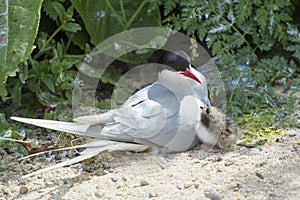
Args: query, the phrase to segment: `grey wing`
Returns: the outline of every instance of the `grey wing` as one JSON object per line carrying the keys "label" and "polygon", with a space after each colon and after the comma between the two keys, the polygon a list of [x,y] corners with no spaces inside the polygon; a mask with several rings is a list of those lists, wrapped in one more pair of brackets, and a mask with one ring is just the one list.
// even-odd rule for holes
{"label": "grey wing", "polygon": [[[147,144],[152,143],[160,146],[164,146],[170,142],[175,135],[178,127],[178,117],[179,103],[175,95],[169,90],[165,87],[158,84],[154,84],[149,87],[145,88],[147,90],[142,90],[132,97],[126,102],[122,108],[112,111],[115,115],[114,119],[119,125],[122,124],[124,129],[121,131],[125,134],[132,137],[135,141],[140,143]],[[114,131],[115,129],[111,127],[110,131]],[[144,98],[135,98],[138,96],[142,97]]]}
{"label": "grey wing", "polygon": [[159,84],[155,83],[141,90],[128,99],[121,108],[112,110],[106,113],[92,116],[85,116],[74,119],[75,122],[81,123],[90,124],[89,128],[85,131],[90,135],[93,133],[97,135],[98,138],[104,138],[112,140],[119,140],[131,142],[135,142],[145,144],[155,144],[160,146],[164,146],[170,142],[176,133],[178,116],[179,104],[177,97],[169,89]]}

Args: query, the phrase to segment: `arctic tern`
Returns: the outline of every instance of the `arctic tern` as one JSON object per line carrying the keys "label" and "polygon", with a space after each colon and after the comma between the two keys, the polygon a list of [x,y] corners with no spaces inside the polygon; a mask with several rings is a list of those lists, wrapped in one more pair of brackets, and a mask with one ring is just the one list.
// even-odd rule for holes
{"label": "arctic tern", "polygon": [[[178,72],[165,69],[159,72],[157,81],[134,94],[120,107],[101,114],[77,117],[73,122],[66,122],[49,120],[13,117],[11,119],[21,122],[55,130],[66,132],[82,136],[95,138],[92,142],[85,144],[76,146],[76,148],[85,148],[85,150],[77,157],[37,171],[25,176],[26,177],[56,168],[73,164],[94,156],[104,151],[110,152],[119,150],[140,152],[147,149],[165,152],[182,152],[192,148],[200,143],[205,143],[213,146],[217,144],[222,144],[219,140],[220,134],[225,131],[226,127],[222,125],[221,129],[216,132],[209,128],[210,124],[209,122],[212,112],[209,111],[211,105],[208,97],[207,84],[205,77],[190,65],[183,71]],[[229,142],[236,143],[235,137]],[[221,124],[226,124],[224,120]]]}

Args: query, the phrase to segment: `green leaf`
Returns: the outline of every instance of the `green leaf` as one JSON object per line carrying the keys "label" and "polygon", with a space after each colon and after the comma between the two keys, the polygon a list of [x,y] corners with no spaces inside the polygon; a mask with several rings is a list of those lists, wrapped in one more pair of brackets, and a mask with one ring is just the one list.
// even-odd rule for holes
{"label": "green leaf", "polygon": [[43,10],[46,14],[48,16],[53,20],[56,21],[58,17],[58,14],[52,5],[53,1],[54,0],[45,0],[43,4]]}
{"label": "green leaf", "polygon": [[8,122],[7,121],[4,113],[0,113],[0,131],[6,130],[9,126]]}
{"label": "green leaf", "polygon": [[72,19],[74,12],[74,8],[75,7],[71,6],[67,9],[66,13],[70,19],[71,17]]}
{"label": "green leaf", "polygon": [[252,5],[252,1],[244,0],[240,0],[238,4],[237,4],[235,8],[236,8],[237,18],[237,23],[240,25],[242,25],[251,15],[253,7]]}
{"label": "green leaf", "polygon": [[46,74],[48,75],[43,76],[41,80],[42,80],[42,81],[48,88],[51,92],[55,93],[55,87],[53,82],[52,77],[50,74]]}
{"label": "green leaf", "polygon": [[57,54],[57,56],[59,60],[62,60],[63,58],[63,53],[62,46],[59,42],[57,45],[57,50],[56,48]]}
{"label": "green leaf", "polygon": [[39,101],[42,105],[47,106],[51,106],[49,107],[54,108],[59,104],[66,101],[63,100],[63,99],[56,96],[52,94],[48,91],[42,91],[40,87],[40,84],[37,84],[36,89],[36,94]]}
{"label": "green leaf", "polygon": [[[0,7],[0,61],[1,65],[6,63],[7,51],[8,30],[8,1],[6,0],[1,0]],[[5,97],[3,96],[7,96],[7,92],[5,86],[6,78],[4,66],[0,66],[0,96]]]}
{"label": "green leaf", "polygon": [[24,139],[25,136],[20,133],[20,132],[13,130],[12,130],[11,134],[11,138],[19,140]]}
{"label": "green leaf", "polygon": [[78,46],[81,50],[85,50],[85,47],[89,42],[90,41],[88,32],[87,32],[83,22],[81,18],[76,18],[76,22],[80,25],[81,29],[81,30],[76,32],[76,34],[74,34],[70,32],[66,32],[66,35],[69,37],[67,38],[71,38],[72,43]]}
{"label": "green leaf", "polygon": [[26,156],[27,154],[28,156],[28,151],[27,150],[23,145],[19,143],[15,143],[15,147],[12,149],[15,149],[15,151],[21,154]]}
{"label": "green leaf", "polygon": [[19,66],[19,71],[18,75],[19,73],[19,78],[22,83],[23,84],[24,84],[28,77],[28,65],[23,63],[20,63]]}
{"label": "green leaf", "polygon": [[[155,27],[160,26],[160,12],[158,8],[155,9],[148,13],[148,4],[142,4],[142,1],[130,0],[123,0],[124,11],[121,10],[120,0],[98,1],[100,0],[71,0],[72,4],[80,15],[91,38],[92,44],[97,45],[104,40],[109,37],[116,34],[128,29],[132,28],[141,27]],[[141,6],[142,7],[140,11],[137,9]]]}
{"label": "green leaf", "polygon": [[21,98],[22,84],[18,78],[13,88],[12,93],[12,101],[14,106],[20,106],[21,104]]}
{"label": "green leaf", "polygon": [[51,2],[51,6],[55,11],[61,22],[63,22],[64,15],[65,11],[64,7],[61,3],[57,2]]}
{"label": "green leaf", "polygon": [[64,30],[69,32],[76,33],[76,32],[81,30],[81,28],[79,24],[71,22],[68,23],[63,26],[63,28]]}
{"label": "green leaf", "polygon": [[[8,76],[16,76],[17,68],[18,64],[27,60],[31,53],[34,47],[33,43],[36,37],[40,18],[40,11],[43,0],[12,0],[8,1],[4,1],[9,4],[7,8],[7,4],[1,4],[0,10],[8,19],[8,29],[6,25],[4,25],[5,30],[10,30],[7,35],[7,31],[4,34],[0,35],[0,43],[4,44],[5,39],[4,51],[1,47],[0,63],[3,65],[0,68],[0,95],[3,97],[7,95],[7,92],[5,88],[5,84]],[[4,7],[8,11],[8,15],[4,11]],[[3,19],[1,19],[3,23]]]}

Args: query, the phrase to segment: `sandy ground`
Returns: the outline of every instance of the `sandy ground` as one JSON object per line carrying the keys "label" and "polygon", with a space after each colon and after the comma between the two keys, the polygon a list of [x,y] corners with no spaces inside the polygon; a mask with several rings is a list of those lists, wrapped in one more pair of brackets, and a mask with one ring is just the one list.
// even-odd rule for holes
{"label": "sandy ground", "polygon": [[[92,163],[81,163],[68,167],[61,168],[28,178],[22,179],[21,175],[36,168],[25,162],[21,163],[13,157],[2,152],[1,156],[0,199],[28,199],[32,200],[57,199],[69,200],[74,199],[86,200],[101,199],[207,199],[215,200],[224,199],[243,199],[260,200],[264,199],[293,200],[300,199],[300,130],[291,130],[283,143],[274,143],[270,145],[265,145],[260,148],[247,148],[243,147],[233,152],[221,153],[208,153],[201,148],[197,148],[183,153],[173,154],[134,153],[126,152],[107,153],[97,157]],[[34,165],[41,167],[53,164],[55,159],[46,158],[35,161]],[[97,162],[102,164],[97,166]]]}

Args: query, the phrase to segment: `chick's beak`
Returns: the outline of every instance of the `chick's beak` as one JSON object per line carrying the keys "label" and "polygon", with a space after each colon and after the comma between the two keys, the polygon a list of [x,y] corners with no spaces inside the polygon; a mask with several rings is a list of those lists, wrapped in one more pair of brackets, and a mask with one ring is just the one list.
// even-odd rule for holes
{"label": "chick's beak", "polygon": [[204,116],[208,117],[208,109],[203,107],[201,107],[200,106],[201,112]]}
{"label": "chick's beak", "polygon": [[203,125],[205,125],[208,129],[209,127],[210,120],[209,115],[209,110],[208,108],[200,107],[201,111],[201,121]]}

